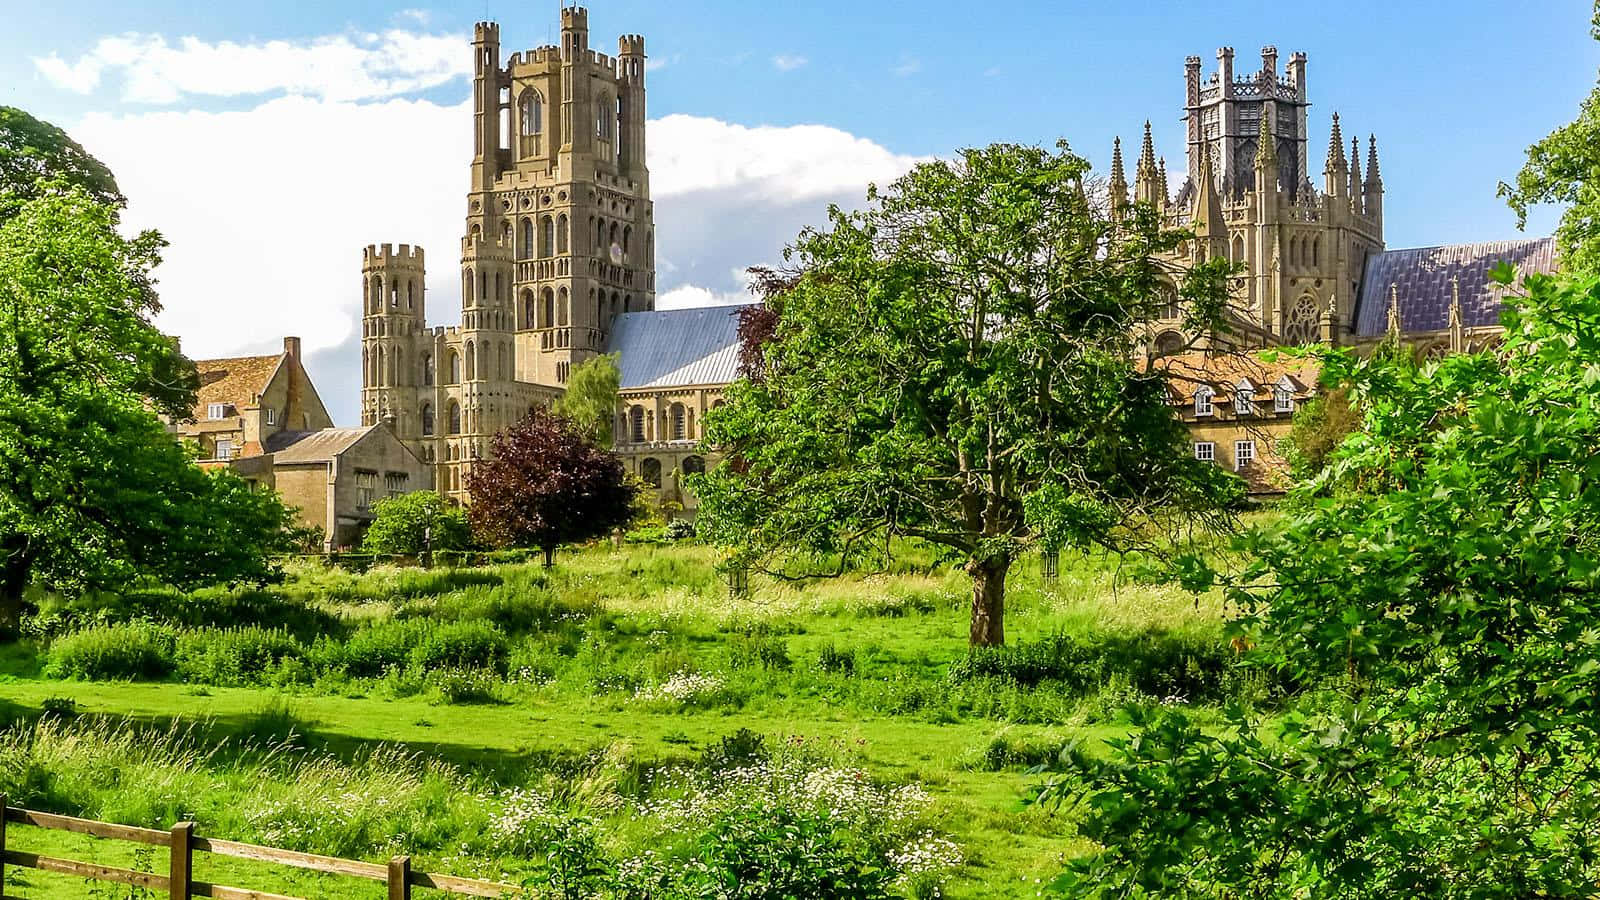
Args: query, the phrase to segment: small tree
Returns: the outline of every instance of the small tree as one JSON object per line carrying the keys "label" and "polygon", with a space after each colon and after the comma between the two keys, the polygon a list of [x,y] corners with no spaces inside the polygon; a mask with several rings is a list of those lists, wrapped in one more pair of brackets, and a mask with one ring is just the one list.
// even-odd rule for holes
{"label": "small tree", "polygon": [[427,551],[456,551],[469,549],[472,544],[471,532],[466,511],[447,501],[434,491],[418,491],[378,501],[374,509],[376,518],[368,529],[363,542],[363,550],[368,553],[391,555],[417,555]]}
{"label": "small tree", "polygon": [[623,465],[615,455],[595,445],[581,429],[566,418],[537,409],[526,418],[493,438],[491,457],[474,468],[467,479],[473,501],[468,514],[475,533],[484,542],[500,548],[538,548],[544,551],[546,567],[551,566],[558,545],[595,539],[629,523],[634,515],[635,487],[626,479]]}
{"label": "small tree", "polygon": [[[744,378],[730,389],[727,406],[708,416],[708,444],[727,450],[725,464],[692,482],[708,537],[735,550],[734,565],[780,565],[824,558],[834,573],[897,536],[917,537],[958,553],[973,581],[970,639],[975,646],[1004,643],[1004,583],[1014,560],[1029,547],[1130,547],[1157,511],[1216,509],[1239,492],[1233,476],[1193,459],[1186,430],[1171,411],[1165,376],[1136,366],[1138,335],[1164,312],[1163,288],[1178,276],[1160,260],[1180,247],[1187,235],[1162,228],[1158,213],[1143,204],[1118,217],[1088,200],[1088,163],[1069,152],[998,144],[918,167],[882,192],[870,191],[871,209],[849,215],[833,209],[828,230],[806,230],[788,254],[794,272],[762,279],[769,313],[745,320]],[[1195,331],[1221,328],[1230,265],[1219,259],[1190,271],[1180,282]]]}
{"label": "small tree", "polygon": [[620,384],[619,353],[591,357],[573,366],[570,372],[565,394],[555,402],[553,409],[555,413],[568,419],[600,447],[610,447],[613,442],[613,423],[617,413]]}

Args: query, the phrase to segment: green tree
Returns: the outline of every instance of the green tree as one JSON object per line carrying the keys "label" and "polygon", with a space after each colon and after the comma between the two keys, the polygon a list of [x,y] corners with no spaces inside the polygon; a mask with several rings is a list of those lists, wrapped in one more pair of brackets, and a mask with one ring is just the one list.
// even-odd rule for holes
{"label": "green tree", "polygon": [[1309,480],[1322,472],[1327,466],[1333,453],[1360,425],[1360,414],[1351,404],[1348,388],[1324,386],[1318,395],[1304,404],[1295,412],[1290,431],[1279,444],[1279,451],[1289,466],[1292,477],[1298,481]]}
{"label": "green tree", "polygon": [[[1535,204],[1554,203],[1567,205],[1557,230],[1563,266],[1583,271],[1600,271],[1600,85],[1582,102],[1577,119],[1553,132],[1530,148],[1527,162],[1512,184],[1500,183],[1499,192],[1517,214],[1520,225],[1525,225],[1529,210]],[[1600,41],[1600,2],[1596,2],[1592,34]]]}
{"label": "green tree", "polygon": [[0,225],[0,625],[16,625],[24,592],[31,583],[61,589],[120,585],[147,576],[181,586],[271,576],[268,554],[279,550],[290,516],[274,495],[256,493],[232,473],[209,474],[199,469],[157,418],[153,408],[192,408],[193,390],[168,380],[173,372],[192,371],[168,339],[150,324],[149,270],[157,263],[161,239],[150,231],[128,240],[116,232],[116,212],[78,187],[42,184],[35,199],[15,205],[16,214]]}
{"label": "green tree", "polygon": [[619,354],[614,353],[590,358],[572,366],[564,395],[555,402],[553,409],[555,413],[568,419],[587,434],[592,441],[602,447],[610,447],[613,442],[613,424],[617,414],[620,383]]}
{"label": "green tree", "polygon": [[46,179],[58,179],[81,188],[94,200],[106,206],[119,209],[126,203],[109,169],[59,128],[14,107],[0,106],[0,195],[11,195],[0,203],[0,221],[14,214],[20,204],[39,195],[37,184]]}
{"label": "green tree", "polygon": [[[1245,663],[1306,687],[1271,721],[1236,709],[1220,735],[1178,711],[1162,713],[1131,738],[1116,743],[1112,760],[1088,784],[1083,832],[1103,847],[1063,881],[1075,896],[1387,897],[1486,898],[1595,896],[1600,890],[1600,796],[1590,788],[1600,776],[1600,639],[1595,624],[1600,582],[1600,277],[1529,275],[1526,298],[1507,314],[1504,349],[1417,366],[1402,358],[1325,356],[1325,372],[1351,385],[1364,424],[1334,455],[1326,477],[1343,486],[1255,539],[1255,563],[1224,583],[1231,600],[1247,611],[1239,627],[1255,645]],[[1515,273],[1502,266],[1495,280],[1510,285]]]}
{"label": "green tree", "polygon": [[430,548],[436,551],[459,551],[468,549],[473,545],[466,510],[450,503],[434,491],[418,491],[378,501],[374,510],[376,517],[364,537],[363,550],[368,553],[392,555],[418,555]]}
{"label": "green tree", "polygon": [[[1145,205],[1116,220],[1087,199],[1088,164],[1068,151],[998,145],[920,166],[882,192],[869,191],[870,210],[849,214],[832,209],[830,228],[803,232],[787,257],[797,276],[768,300],[777,312],[776,334],[761,350],[762,378],[736,382],[725,407],[708,417],[708,444],[727,449],[728,461],[690,485],[702,503],[702,534],[734,550],[736,565],[778,566],[826,556],[836,572],[898,535],[923,539],[958,552],[974,582],[970,637],[974,646],[1004,643],[1004,581],[1013,562],[1031,544],[1130,547],[1158,509],[1211,510],[1238,493],[1237,480],[1191,458],[1186,431],[1171,412],[1163,374],[1135,366],[1137,333],[1163,312],[1162,288],[1173,275],[1159,260],[1184,240]],[[1230,266],[1219,260],[1191,271],[1180,286],[1196,328],[1220,328]]]}

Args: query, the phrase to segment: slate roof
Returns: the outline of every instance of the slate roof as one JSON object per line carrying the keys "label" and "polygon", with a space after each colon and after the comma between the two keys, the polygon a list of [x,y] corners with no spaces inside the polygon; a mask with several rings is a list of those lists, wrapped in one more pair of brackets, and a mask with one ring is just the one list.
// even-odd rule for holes
{"label": "slate roof", "polygon": [[1387,332],[1392,284],[1398,292],[1402,331],[1409,332],[1432,331],[1448,329],[1453,280],[1459,284],[1463,327],[1497,326],[1505,289],[1489,284],[1489,271],[1501,261],[1515,263],[1521,274],[1554,272],[1555,266],[1555,239],[1540,238],[1385,251],[1367,260],[1356,313],[1356,333],[1361,336],[1380,336]]}
{"label": "slate roof", "polygon": [[274,464],[300,464],[329,462],[358,443],[380,425],[358,428],[339,428],[308,432],[281,432],[271,436],[266,442],[265,451],[274,454]]}
{"label": "slate roof", "polygon": [[728,384],[737,379],[739,313],[747,304],[620,314],[614,321],[608,345],[608,352],[620,353],[620,387],[625,390]]}
{"label": "slate roof", "polygon": [[255,396],[264,392],[271,377],[278,367],[283,357],[282,353],[273,355],[203,360],[195,362],[200,381],[195,414],[203,419],[209,403],[223,403],[242,408],[253,403]]}

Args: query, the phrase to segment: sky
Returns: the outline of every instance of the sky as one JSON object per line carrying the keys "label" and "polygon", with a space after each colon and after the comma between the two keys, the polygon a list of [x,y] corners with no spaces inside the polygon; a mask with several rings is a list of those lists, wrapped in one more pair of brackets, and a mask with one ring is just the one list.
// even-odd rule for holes
{"label": "sky", "polygon": [[[1235,47],[1240,71],[1257,69],[1262,45],[1308,53],[1313,170],[1320,173],[1331,113],[1340,113],[1346,136],[1377,134],[1386,189],[1386,237],[1391,248],[1516,237],[1516,220],[1496,196],[1497,184],[1516,175],[1528,145],[1573,117],[1600,70],[1600,46],[1590,36],[1591,0],[1348,0],[1337,2],[991,0],[982,4],[872,0],[776,3],[727,0],[592,0],[591,46],[612,52],[621,33],[643,33],[649,57],[647,142],[658,231],[659,307],[739,301],[748,266],[776,262],[802,227],[824,223],[828,204],[861,207],[869,183],[886,184],[921,160],[996,141],[1052,145],[1062,139],[1104,171],[1116,135],[1136,149],[1146,118],[1175,178],[1182,169],[1183,60],[1201,55],[1210,74],[1220,46]],[[371,243],[413,243],[428,249],[431,325],[460,319],[456,265],[472,146],[468,40],[475,20],[499,21],[504,54],[556,41],[560,2],[340,0],[204,4],[186,0],[0,0],[0,101],[59,124],[111,167],[130,202],[125,225],[160,230],[170,243],[158,275],[165,308],[157,322],[197,358],[272,352],[287,334],[303,337],[312,376],[337,423],[359,420],[360,248]],[[1558,211],[1540,210],[1528,231],[1548,234]]]}

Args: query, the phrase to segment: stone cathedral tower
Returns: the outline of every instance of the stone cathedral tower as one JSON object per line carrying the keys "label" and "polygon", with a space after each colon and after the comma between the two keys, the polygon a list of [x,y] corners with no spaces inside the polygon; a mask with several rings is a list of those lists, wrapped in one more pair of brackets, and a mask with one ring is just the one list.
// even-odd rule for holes
{"label": "stone cathedral tower", "polygon": [[[1236,75],[1233,48],[1218,50],[1218,71],[1203,78],[1201,57],[1188,57],[1185,70],[1186,177],[1175,198],[1170,197],[1164,160],[1157,159],[1148,121],[1136,177],[1133,200],[1153,204],[1174,224],[1191,228],[1196,235],[1180,264],[1222,257],[1244,264],[1245,271],[1235,286],[1235,332],[1228,340],[1251,347],[1312,342],[1349,343],[1354,341],[1357,301],[1367,260],[1383,251],[1383,192],[1375,138],[1370,139],[1366,175],[1361,173],[1359,140],[1354,141],[1346,158],[1340,119],[1334,114],[1321,189],[1311,182],[1306,55],[1295,53],[1280,76],[1276,47],[1264,47],[1260,71]],[[1156,353],[1168,353],[1187,346],[1207,346],[1211,336],[1182,334],[1181,311],[1175,308],[1153,337]],[[1126,205],[1125,179],[1119,184],[1120,157],[1113,164],[1112,203]]]}
{"label": "stone cathedral tower", "polygon": [[464,502],[466,472],[488,452],[489,439],[535,406],[559,397],[573,364],[603,352],[618,314],[655,309],[653,208],[646,165],[646,57],[643,37],[625,34],[614,57],[590,49],[587,10],[562,6],[560,44],[514,53],[502,64],[499,26],[489,22],[476,25],[473,43],[474,152],[461,257],[461,326],[426,327],[422,248],[371,246],[364,251],[363,422],[392,419],[398,435],[435,469],[435,488]]}

